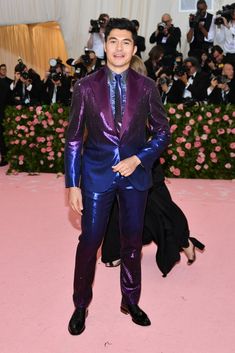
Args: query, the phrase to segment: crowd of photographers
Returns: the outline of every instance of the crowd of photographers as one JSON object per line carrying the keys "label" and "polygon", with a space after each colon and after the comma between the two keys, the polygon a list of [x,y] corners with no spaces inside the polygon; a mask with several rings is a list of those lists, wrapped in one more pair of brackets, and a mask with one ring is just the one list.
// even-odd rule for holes
{"label": "crowd of photographers", "polygon": [[[149,58],[144,62],[148,76],[155,80],[159,88],[163,103],[182,103],[190,105],[206,102],[215,104],[230,103],[235,104],[235,78],[234,74],[235,60],[235,3],[225,6],[214,15],[207,12],[207,4],[205,0],[197,0],[197,13],[189,15],[189,29],[187,33],[187,40],[189,44],[188,58],[183,58],[181,51],[181,30],[173,24],[170,14],[162,14],[161,21],[148,40],[154,45],[149,53]],[[105,65],[104,34],[109,18],[108,14],[102,13],[97,20],[91,20],[90,25],[88,42],[83,54],[77,59],[70,58],[66,61],[67,67],[59,58],[50,60],[48,70],[42,80],[32,68],[28,69],[20,58],[16,66],[13,80],[7,77],[7,69],[5,64],[0,64],[0,155],[5,155],[2,134],[3,129],[2,124],[6,104],[19,105],[32,105],[60,103],[64,105],[70,104],[75,81],[92,73]],[[141,52],[146,51],[145,38],[137,35],[137,54],[141,59]],[[140,22],[136,20],[132,20],[138,32]]]}

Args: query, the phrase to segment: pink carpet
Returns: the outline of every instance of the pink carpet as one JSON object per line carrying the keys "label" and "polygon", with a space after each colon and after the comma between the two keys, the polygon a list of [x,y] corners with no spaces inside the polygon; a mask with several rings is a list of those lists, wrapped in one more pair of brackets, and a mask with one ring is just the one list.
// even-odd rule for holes
{"label": "pink carpet", "polygon": [[1,282],[0,353],[140,353],[230,353],[234,351],[235,308],[234,303],[235,284],[234,280],[235,254],[234,249],[235,181],[170,179],[168,186],[174,199],[182,208],[188,218],[192,233],[207,245],[204,254],[197,253],[197,262],[190,267],[186,265],[186,258],[182,255],[181,261],[166,278],[162,278],[155,262],[156,246],[152,244],[143,250],[143,286],[140,304],[149,315],[152,322],[151,327],[140,327],[132,323],[129,317],[120,313],[119,268],[107,269],[98,259],[93,301],[89,309],[85,332],[81,336],[73,337],[67,332],[67,324],[73,309],[71,296],[73,275],[74,258],[78,235],[79,221],[67,207],[63,179],[53,174],[5,176],[6,167],[0,169],[0,223],[1,237],[0,256]]}

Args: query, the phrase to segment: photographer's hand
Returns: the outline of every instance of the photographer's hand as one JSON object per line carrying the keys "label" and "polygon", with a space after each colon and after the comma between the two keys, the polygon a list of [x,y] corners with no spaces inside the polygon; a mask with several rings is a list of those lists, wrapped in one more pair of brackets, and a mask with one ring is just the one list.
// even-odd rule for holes
{"label": "photographer's hand", "polygon": [[229,24],[226,18],[224,17],[220,17],[222,18],[224,23],[223,23],[225,27],[230,28]]}
{"label": "photographer's hand", "polygon": [[208,37],[208,33],[204,26],[204,22],[199,22],[198,27],[199,30],[203,33],[204,37],[208,38],[206,37]]}

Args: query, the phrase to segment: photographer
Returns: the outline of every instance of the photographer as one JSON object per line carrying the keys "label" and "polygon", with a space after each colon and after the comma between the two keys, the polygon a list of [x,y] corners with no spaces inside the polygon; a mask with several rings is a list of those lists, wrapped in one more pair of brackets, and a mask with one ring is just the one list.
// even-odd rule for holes
{"label": "photographer", "polygon": [[189,26],[190,28],[187,34],[187,40],[190,45],[190,49],[188,53],[188,57],[195,57],[200,60],[202,52],[208,50],[213,44],[214,36],[213,15],[207,12],[207,5],[206,1],[202,0],[197,0],[197,14],[190,14],[189,19]]}
{"label": "photographer", "polygon": [[233,65],[229,63],[225,63],[222,72],[222,74],[217,76],[212,77],[212,79],[210,85],[207,90],[207,98],[209,103],[214,104],[226,104],[228,103],[235,104],[235,88],[234,69]]}
{"label": "photographer", "polygon": [[84,54],[80,56],[77,60],[70,58],[66,61],[67,64],[75,68],[76,77],[80,79],[96,71],[105,64],[104,60],[98,59],[94,51],[87,48],[84,49]]}
{"label": "photographer", "polygon": [[89,31],[90,35],[87,44],[88,49],[90,49],[94,51],[98,59],[103,59],[105,58],[104,47],[104,33],[109,20],[109,15],[104,13],[99,16],[98,20],[91,20],[90,22],[91,26]]}
{"label": "photographer", "polygon": [[28,70],[25,64],[20,59],[18,64],[15,67],[14,79],[10,86],[11,94],[11,101],[13,105],[38,105],[41,101],[42,85],[41,87],[40,76],[32,69]]}
{"label": "photographer", "polygon": [[216,27],[215,36],[216,41],[222,46],[226,55],[226,60],[232,63],[233,64],[235,64],[235,2],[231,5],[224,6],[222,11],[218,11],[217,14],[220,14],[220,17],[217,17],[215,20]]}
{"label": "photographer", "polygon": [[193,57],[189,57],[184,60],[184,65],[185,71],[180,78],[184,83],[185,84],[185,88],[184,92],[183,97],[186,100],[191,100],[195,102],[199,102],[203,101],[207,99],[207,86],[208,88],[210,82],[209,79],[209,75],[202,71],[201,72],[199,63],[197,59]]}
{"label": "photographer", "polygon": [[158,71],[162,68],[162,60],[164,53],[163,47],[159,45],[155,45],[150,51],[148,55],[149,55],[149,57],[144,63],[147,70],[147,76],[151,78],[155,81],[157,78]]}
{"label": "photographer", "polygon": [[42,100],[44,104],[60,103],[65,105],[69,105],[70,101],[70,79],[63,74],[63,68],[62,63],[57,61],[57,59],[50,59],[50,68],[48,72],[46,72],[45,77],[43,81],[43,91]]}
{"label": "photographer", "polygon": [[182,102],[183,94],[185,88],[185,84],[177,77],[174,76],[174,72],[171,71],[167,69],[162,69],[159,73],[159,77],[157,80],[157,82],[161,96],[163,104],[172,103],[180,103]]}
{"label": "photographer", "polygon": [[132,21],[132,22],[135,26],[137,33],[137,37],[136,41],[137,51],[135,55],[139,56],[141,59],[141,52],[145,51],[146,49],[145,42],[145,38],[142,36],[138,35],[139,26],[139,21],[135,19],[133,20]]}
{"label": "photographer", "polygon": [[161,23],[159,23],[155,32],[153,32],[149,39],[150,43],[156,43],[157,45],[161,45],[164,50],[164,55],[162,61],[163,65],[172,68],[174,63],[176,52],[177,45],[180,43],[181,33],[180,28],[178,27],[174,27],[171,16],[168,14],[163,14],[162,18],[161,19]]}

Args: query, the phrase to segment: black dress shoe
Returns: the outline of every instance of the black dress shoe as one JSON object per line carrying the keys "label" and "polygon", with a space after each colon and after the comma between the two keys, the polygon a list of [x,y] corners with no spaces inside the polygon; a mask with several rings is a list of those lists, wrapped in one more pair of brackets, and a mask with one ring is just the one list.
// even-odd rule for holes
{"label": "black dress shoe", "polygon": [[147,326],[151,325],[151,322],[148,317],[146,313],[136,304],[131,304],[127,305],[123,303],[121,303],[121,312],[125,314],[130,314],[132,318],[132,320],[135,324],[143,326]]}
{"label": "black dress shoe", "polygon": [[85,320],[88,314],[88,310],[85,308],[76,308],[69,322],[68,329],[71,335],[80,335],[85,329]]}

